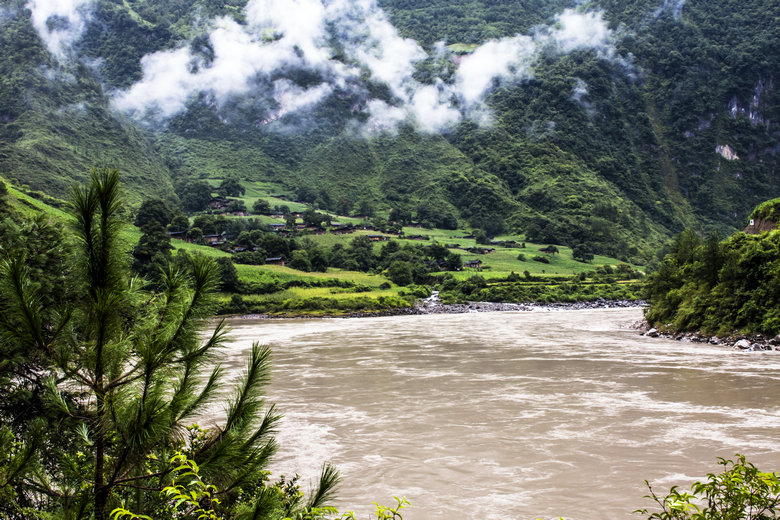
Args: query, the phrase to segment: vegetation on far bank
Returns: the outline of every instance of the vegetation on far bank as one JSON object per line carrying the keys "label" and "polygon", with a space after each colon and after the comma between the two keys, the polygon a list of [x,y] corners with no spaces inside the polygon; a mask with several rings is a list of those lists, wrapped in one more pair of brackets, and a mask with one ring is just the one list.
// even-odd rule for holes
{"label": "vegetation on far bank", "polygon": [[[121,248],[132,257],[133,271],[155,283],[163,264],[174,259],[183,262],[194,254],[215,258],[223,270],[217,312],[229,314],[263,314],[283,316],[367,313],[412,307],[417,299],[430,295],[431,288],[440,290],[446,303],[478,299],[519,302],[565,302],[600,299],[632,299],[639,292],[625,283],[626,273],[639,280],[643,273],[618,260],[566,247],[525,242],[522,235],[501,235],[491,239],[478,231],[411,226],[411,214],[399,214],[371,218],[322,213],[300,203],[296,214],[288,207],[273,207],[262,196],[262,187],[242,182],[233,186],[232,196],[219,198],[226,182],[207,186],[199,196],[202,208],[213,199],[245,209],[247,202],[263,213],[231,214],[222,209],[196,212],[187,216],[180,207],[159,199],[149,199],[131,211],[122,207],[123,214],[137,225],[124,225],[118,239]],[[61,223],[67,221],[63,201],[8,184],[3,201],[7,209],[24,219],[42,216]],[[351,227],[345,234],[328,221]],[[269,227],[273,222],[282,222],[282,230]],[[219,243],[207,246],[206,234]]]}
{"label": "vegetation on far bank", "polygon": [[[647,322],[662,329],[676,331],[701,331],[707,334],[727,335],[733,333],[774,335],[780,333],[780,231],[772,230],[758,234],[736,233],[722,241],[716,232],[703,240],[693,230],[686,230],[676,237],[656,272],[650,275],[647,282],[647,298],[650,305],[646,312]],[[776,200],[760,205],[756,212],[767,217],[776,213],[780,201]]]}

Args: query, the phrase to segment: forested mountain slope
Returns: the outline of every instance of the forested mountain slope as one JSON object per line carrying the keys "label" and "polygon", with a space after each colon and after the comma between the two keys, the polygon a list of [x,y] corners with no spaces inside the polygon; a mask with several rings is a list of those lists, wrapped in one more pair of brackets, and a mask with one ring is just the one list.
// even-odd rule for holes
{"label": "forested mountain slope", "polygon": [[58,4],[13,0],[0,7],[0,166],[4,176],[57,195],[95,164],[118,164],[134,199],[154,194],[175,199],[175,187],[188,178],[221,178],[232,172],[335,211],[370,201],[380,210],[405,209],[497,233],[504,229],[520,230],[534,241],[587,245],[596,251],[646,262],[660,243],[686,225],[725,231],[743,226],[749,211],[760,201],[780,193],[777,165],[780,107],[774,74],[779,68],[778,4],[769,0],[666,0],[627,2],[605,0],[579,5],[565,1],[498,2],[471,0],[292,1],[254,0],[75,0]]}

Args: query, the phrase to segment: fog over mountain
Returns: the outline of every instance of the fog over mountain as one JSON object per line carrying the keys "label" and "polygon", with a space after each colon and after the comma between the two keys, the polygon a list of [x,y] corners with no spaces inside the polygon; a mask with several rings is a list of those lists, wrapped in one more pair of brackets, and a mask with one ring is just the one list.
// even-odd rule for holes
{"label": "fog over mountain", "polygon": [[[416,41],[401,37],[383,9],[371,0],[352,1],[342,0],[252,0],[244,6],[242,24],[227,16],[198,22],[209,28],[196,45],[187,40],[176,48],[148,54],[142,58],[142,79],[127,89],[112,93],[112,106],[135,117],[165,120],[186,110],[188,100],[201,93],[210,96],[218,107],[253,91],[268,115],[260,124],[268,124],[292,112],[305,111],[335,95],[358,95],[363,102],[353,110],[368,116],[361,129],[367,132],[393,130],[400,122],[411,122],[424,132],[449,131],[465,117],[487,125],[493,118],[485,103],[486,93],[498,83],[514,84],[533,78],[532,64],[544,48],[561,54],[583,49],[593,49],[601,59],[626,61],[614,49],[615,36],[600,12],[569,8],[556,15],[551,25],[535,27],[531,35],[520,34],[483,43],[461,60],[451,78],[438,78],[425,85],[414,79],[415,65],[426,59],[454,59],[443,41],[429,55]],[[83,33],[95,4],[82,0],[63,2],[32,0],[28,3],[34,27],[52,54],[62,61],[73,59],[73,46]],[[366,81],[381,83],[392,95],[390,99],[376,99],[367,92]],[[285,76],[289,72],[313,74],[319,82],[305,88]]]}
{"label": "fog over mountain", "polygon": [[735,6],[725,0],[638,0],[491,2],[483,0],[228,0],[218,3],[201,0],[6,0],[0,7],[3,82],[0,86],[0,166],[4,176],[55,194],[64,194],[71,179],[80,179],[91,164],[122,163],[131,199],[144,198],[148,186],[176,200],[176,184],[187,178],[221,178],[232,173],[294,195],[307,188],[313,203],[324,210],[370,200],[382,211],[399,208],[453,216],[465,227],[526,232],[541,242],[592,245],[595,250],[639,260],[684,226],[727,231],[742,226],[747,213],[761,200],[780,193],[777,165],[780,116],[776,72],[780,67],[780,37],[774,23],[780,9],[774,0],[748,0]]}

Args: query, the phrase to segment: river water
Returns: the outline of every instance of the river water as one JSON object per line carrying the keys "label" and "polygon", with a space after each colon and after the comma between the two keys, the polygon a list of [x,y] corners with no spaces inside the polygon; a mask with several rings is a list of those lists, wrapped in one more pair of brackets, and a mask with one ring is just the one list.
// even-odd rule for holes
{"label": "river water", "polygon": [[273,345],[273,381],[267,392],[284,416],[277,439],[282,446],[273,467],[275,474],[302,474],[304,483],[313,482],[323,462],[331,461],[344,476],[337,505],[367,518],[373,502],[393,505],[392,495],[404,496],[413,503],[404,520],[565,518],[583,520],[641,518],[630,511],[652,505],[646,498],[645,478],[660,492],[675,484],[687,484],[718,468],[715,458],[742,453],[763,470],[780,471],[780,352],[737,352],[728,348],[641,337],[627,326],[642,317],[639,309],[450,314],[346,319],[288,320],[233,320],[227,368],[237,377],[253,340]]}

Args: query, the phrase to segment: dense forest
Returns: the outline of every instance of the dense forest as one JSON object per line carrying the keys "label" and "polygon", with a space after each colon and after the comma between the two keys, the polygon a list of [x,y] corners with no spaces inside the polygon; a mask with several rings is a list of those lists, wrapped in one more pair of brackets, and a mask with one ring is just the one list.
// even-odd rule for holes
{"label": "dense forest", "polygon": [[[136,205],[151,192],[176,204],[188,180],[223,179],[232,174],[307,201],[324,211],[369,200],[380,212],[425,210],[430,214],[451,215],[460,225],[481,229],[491,236],[502,232],[523,233],[531,240],[578,247],[644,264],[652,261],[659,245],[686,226],[726,234],[742,226],[752,206],[780,190],[777,177],[777,57],[776,3],[766,0],[743,2],[596,2],[576,9],[568,2],[369,2],[338,10],[338,2],[312,10],[311,28],[322,33],[319,39],[295,41],[282,13],[260,14],[252,2],[153,1],[74,3],[75,8],[50,11],[17,0],[5,2],[0,21],[1,70],[0,168],[4,177],[59,197],[94,164],[118,165]],[[160,98],[164,70],[152,68],[158,62],[181,68],[181,81]],[[471,78],[483,76],[490,80],[475,91]],[[231,67],[225,55],[250,55]],[[232,70],[235,86],[218,79]],[[503,69],[484,68],[510,58]],[[489,54],[503,48],[501,60]]]}
{"label": "dense forest", "polygon": [[[648,322],[673,331],[701,331],[706,334],[761,333],[770,336],[780,333],[780,234],[775,230],[747,234],[739,232],[722,241],[716,231],[704,240],[691,230],[686,230],[677,236],[656,272],[649,277],[647,287],[650,306],[646,314]],[[770,229],[776,228],[780,215],[780,198],[759,205],[751,215],[751,221],[770,223]]]}

